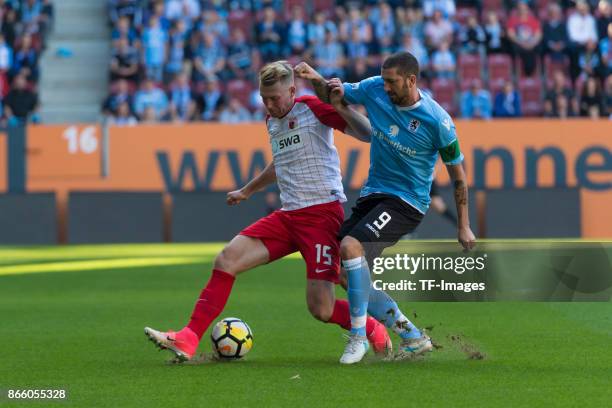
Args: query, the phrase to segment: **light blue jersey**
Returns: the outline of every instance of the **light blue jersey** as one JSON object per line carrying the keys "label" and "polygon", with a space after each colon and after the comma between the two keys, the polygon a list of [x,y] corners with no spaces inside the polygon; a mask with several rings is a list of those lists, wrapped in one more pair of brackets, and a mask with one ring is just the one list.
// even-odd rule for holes
{"label": "light blue jersey", "polygon": [[369,174],[366,182],[361,191],[361,196],[377,193],[391,194],[400,198],[421,212],[426,213],[430,203],[430,191],[435,163],[440,153],[445,164],[459,164],[464,159],[458,148],[455,126],[449,114],[427,94],[420,91],[421,100],[409,107],[400,107],[393,104],[383,88],[383,79],[378,75],[354,84],[344,83],[345,100],[351,104],[360,104],[365,107],[372,127]]}

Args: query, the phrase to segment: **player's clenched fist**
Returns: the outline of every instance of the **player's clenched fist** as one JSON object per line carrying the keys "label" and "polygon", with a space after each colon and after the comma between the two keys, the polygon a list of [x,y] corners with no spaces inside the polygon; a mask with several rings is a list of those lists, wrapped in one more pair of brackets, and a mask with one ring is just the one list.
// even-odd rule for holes
{"label": "player's clenched fist", "polygon": [[319,78],[319,76],[315,70],[309,65],[305,62],[301,62],[294,67],[294,72],[296,76],[296,77],[305,79],[309,80],[313,80]]}
{"label": "player's clenched fist", "polygon": [[236,205],[240,203],[240,202],[249,199],[248,195],[244,193],[241,188],[241,190],[237,190],[228,192],[226,200],[228,205]]}
{"label": "player's clenched fist", "polygon": [[341,104],[344,97],[344,88],[342,83],[339,78],[333,78],[327,82],[328,87],[330,92],[329,96],[331,105]]}

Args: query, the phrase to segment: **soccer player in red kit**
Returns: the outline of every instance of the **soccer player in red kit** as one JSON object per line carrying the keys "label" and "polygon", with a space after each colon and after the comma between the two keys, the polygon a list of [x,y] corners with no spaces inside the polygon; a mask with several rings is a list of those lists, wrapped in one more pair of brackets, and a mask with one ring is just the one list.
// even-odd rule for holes
{"label": "soccer player in red kit", "polygon": [[[233,238],[215,259],[211,277],[199,297],[187,326],[177,332],[172,331],[162,332],[146,327],[145,334],[161,348],[171,350],[179,360],[188,360],[193,357],[203,334],[224,308],[236,277],[240,273],[299,251],[306,263],[308,309],[315,318],[324,322],[333,323],[349,330],[351,326],[348,301],[335,299],[334,286],[338,281],[340,264],[338,233],[344,218],[342,202],[346,201],[342,186],[339,157],[333,142],[333,128],[361,139],[369,137],[371,129],[367,118],[349,124],[329,105],[312,96],[295,97],[293,66],[283,60],[265,65],[259,73],[260,92],[268,113],[266,121],[273,156],[273,160],[261,173],[239,190],[227,193],[227,203],[234,206],[274,181],[278,183],[282,208],[250,225]],[[384,325],[369,317],[367,321],[367,336],[376,351],[387,352],[392,345]]]}

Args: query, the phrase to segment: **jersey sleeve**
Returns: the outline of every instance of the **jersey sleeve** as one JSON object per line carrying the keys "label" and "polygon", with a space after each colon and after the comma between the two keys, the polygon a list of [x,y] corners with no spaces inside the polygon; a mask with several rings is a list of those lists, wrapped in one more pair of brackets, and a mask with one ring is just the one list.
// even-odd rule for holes
{"label": "jersey sleeve", "polygon": [[453,165],[461,163],[464,157],[460,150],[459,143],[457,138],[455,125],[449,114],[443,111],[439,118],[438,123],[437,135],[434,140],[434,146],[438,151],[444,163],[448,165]]}
{"label": "jersey sleeve", "polygon": [[296,102],[300,102],[305,103],[321,123],[334,129],[344,132],[347,126],[347,122],[342,117],[332,106],[323,102],[314,96],[304,96],[296,99]]}
{"label": "jersey sleeve", "polygon": [[343,83],[344,91],[344,98],[348,104],[364,104],[366,98],[367,92],[367,88],[373,84],[379,77],[371,77],[363,80],[357,83]]}

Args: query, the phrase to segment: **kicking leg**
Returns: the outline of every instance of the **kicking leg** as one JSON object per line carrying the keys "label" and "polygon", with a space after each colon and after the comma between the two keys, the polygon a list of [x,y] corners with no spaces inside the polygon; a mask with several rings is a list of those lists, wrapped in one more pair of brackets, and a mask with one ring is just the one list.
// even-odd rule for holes
{"label": "kicking leg", "polygon": [[146,327],[145,334],[161,348],[169,349],[181,360],[187,360],[192,358],[204,333],[210,325],[219,315],[225,306],[237,274],[268,262],[269,258],[268,250],[261,240],[243,235],[238,235],[226,246],[216,258],[211,276],[207,284],[200,294],[195,306],[188,325],[178,332],[162,332]]}
{"label": "kicking leg", "polygon": [[[351,330],[351,324],[348,301],[341,299],[335,299],[334,285],[331,281],[310,279],[307,282],[307,303],[309,311],[316,319],[326,323],[335,324],[347,330]],[[368,340],[376,353],[386,355],[392,351],[392,343],[385,327],[373,318],[368,316],[366,322],[366,331]]]}
{"label": "kicking leg", "polygon": [[[369,290],[368,303],[368,314],[381,323],[395,332],[402,340],[400,351],[410,354],[421,354],[431,349],[431,344],[429,338],[420,331],[402,312],[394,299],[383,290],[375,289],[372,285]],[[342,286],[347,289],[347,272],[342,268],[339,281]],[[371,261],[371,256],[367,256]]]}
{"label": "kicking leg", "polygon": [[340,249],[342,260],[342,264],[347,274],[347,291],[350,307],[351,329],[351,335],[344,352],[340,360],[342,364],[352,364],[360,361],[367,351],[369,347],[366,338],[366,325],[369,293],[371,285],[370,274],[366,259],[364,250],[360,242],[351,236],[346,235],[342,240]]}

